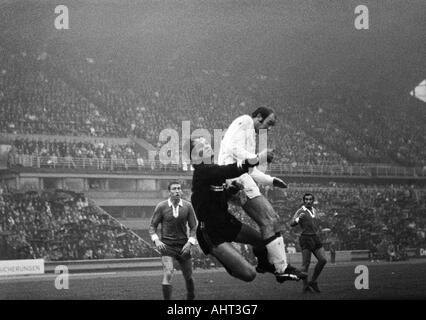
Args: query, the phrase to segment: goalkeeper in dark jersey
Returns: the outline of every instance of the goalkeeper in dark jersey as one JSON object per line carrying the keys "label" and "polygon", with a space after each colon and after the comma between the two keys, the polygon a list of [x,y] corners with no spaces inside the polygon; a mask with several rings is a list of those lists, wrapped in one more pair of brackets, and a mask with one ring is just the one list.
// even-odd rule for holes
{"label": "goalkeeper in dark jersey", "polygon": [[[192,185],[192,195],[191,199],[199,224],[197,230],[197,238],[200,246],[205,254],[210,254],[220,261],[230,275],[244,281],[252,281],[255,277],[257,272],[269,272],[274,273],[278,282],[289,280],[299,280],[307,276],[289,264],[284,273],[276,274],[274,265],[269,262],[265,242],[258,231],[236,219],[228,210],[228,201],[230,194],[234,194],[240,190],[238,185],[235,184],[226,189],[226,180],[238,177],[248,172],[249,168],[258,165],[259,159],[257,155],[252,159],[247,159],[241,162],[221,166],[213,163],[213,152],[211,147],[204,137],[192,139],[189,152],[194,171]],[[248,244],[253,246],[253,251],[259,261],[256,269],[233,247],[232,242]]]}
{"label": "goalkeeper in dark jersey", "polygon": [[317,234],[318,230],[317,224],[318,222],[317,210],[313,207],[314,197],[311,193],[306,193],[303,197],[303,203],[302,207],[298,209],[291,221],[291,226],[293,227],[299,225],[302,230],[299,241],[302,251],[302,271],[308,273],[308,271],[311,259],[311,253],[313,253],[318,260],[316,265],[310,282],[308,282],[308,278],[303,279],[303,292],[305,293],[314,291],[319,293],[320,291],[317,280],[327,261],[326,260],[323,246]]}

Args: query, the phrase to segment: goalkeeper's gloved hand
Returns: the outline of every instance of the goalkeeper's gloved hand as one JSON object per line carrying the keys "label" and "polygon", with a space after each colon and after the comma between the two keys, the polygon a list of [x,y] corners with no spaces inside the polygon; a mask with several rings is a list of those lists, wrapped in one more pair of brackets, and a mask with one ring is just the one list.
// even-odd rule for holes
{"label": "goalkeeper's gloved hand", "polygon": [[281,188],[287,188],[288,186],[284,181],[280,179],[275,177],[274,179],[273,177],[273,186]]}

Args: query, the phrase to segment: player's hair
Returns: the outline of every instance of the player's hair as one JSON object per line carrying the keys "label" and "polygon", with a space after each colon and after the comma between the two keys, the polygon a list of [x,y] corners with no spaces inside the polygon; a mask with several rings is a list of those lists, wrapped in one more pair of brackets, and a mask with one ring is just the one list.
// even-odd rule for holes
{"label": "player's hair", "polygon": [[173,181],[168,184],[168,188],[169,192],[172,185],[176,185],[176,184],[181,186],[181,183],[177,181]]}
{"label": "player's hair", "polygon": [[303,196],[303,201],[305,201],[305,199],[307,196],[311,196],[314,201],[315,199],[315,198],[312,193],[305,193]]}
{"label": "player's hair", "polygon": [[258,116],[260,114],[262,117],[262,121],[267,118],[270,114],[274,113],[275,112],[271,109],[266,107],[258,107],[252,114],[252,118],[254,118]]}

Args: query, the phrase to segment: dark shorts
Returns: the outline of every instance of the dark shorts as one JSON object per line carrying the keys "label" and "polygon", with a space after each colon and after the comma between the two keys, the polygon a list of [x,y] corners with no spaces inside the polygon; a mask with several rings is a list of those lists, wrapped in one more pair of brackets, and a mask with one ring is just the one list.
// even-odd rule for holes
{"label": "dark shorts", "polygon": [[323,245],[321,241],[317,235],[301,235],[299,239],[299,243],[302,250],[309,250],[313,252],[322,247],[323,247]]}
{"label": "dark shorts", "polygon": [[217,246],[225,242],[233,242],[237,236],[240,232],[242,227],[242,223],[237,219],[231,215],[227,220],[222,222],[219,224],[210,225],[200,222],[197,229],[197,239],[200,246],[203,251],[206,255],[210,253],[212,248]]}
{"label": "dark shorts", "polygon": [[166,250],[162,250],[161,252],[161,256],[169,256],[179,261],[185,261],[191,258],[191,254],[190,253],[183,255],[181,253],[184,244],[166,244],[165,242],[166,248]]}

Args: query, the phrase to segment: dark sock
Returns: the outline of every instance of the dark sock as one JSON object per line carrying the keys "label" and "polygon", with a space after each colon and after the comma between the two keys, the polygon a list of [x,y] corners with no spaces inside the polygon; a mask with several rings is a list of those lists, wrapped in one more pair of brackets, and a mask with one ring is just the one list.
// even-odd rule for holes
{"label": "dark sock", "polygon": [[255,247],[253,248],[253,252],[257,259],[258,259],[258,263],[265,261],[267,261],[268,254],[267,250],[265,246],[261,246],[259,247]]}
{"label": "dark sock", "polygon": [[195,288],[193,279],[192,278],[186,281],[187,295],[187,300],[193,300],[195,296]]}
{"label": "dark sock", "polygon": [[267,250],[265,246],[259,246],[261,247],[257,247],[253,248],[253,252],[257,259],[257,265],[263,269],[264,269],[264,271],[273,273],[275,272],[275,268],[273,264],[271,264],[268,260],[268,254]]}
{"label": "dark sock", "polygon": [[168,284],[167,285],[163,284],[162,287],[163,294],[164,300],[171,300],[172,292],[172,285]]}

